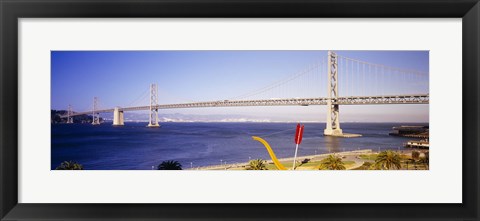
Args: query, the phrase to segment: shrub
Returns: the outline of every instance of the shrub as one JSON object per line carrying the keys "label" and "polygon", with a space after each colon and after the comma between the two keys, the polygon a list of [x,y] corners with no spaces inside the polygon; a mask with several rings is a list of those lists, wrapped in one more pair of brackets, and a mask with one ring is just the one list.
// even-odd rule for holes
{"label": "shrub", "polygon": [[63,161],[57,168],[56,166],[56,170],[83,170],[83,166],[74,161]]}
{"label": "shrub", "polygon": [[182,166],[178,161],[168,160],[167,161],[163,161],[162,163],[158,165],[157,169],[160,170],[182,170]]}
{"label": "shrub", "polygon": [[420,156],[420,152],[418,151],[414,151],[416,150],[412,151],[412,158],[415,160],[419,160]]}
{"label": "shrub", "polygon": [[249,164],[248,167],[245,169],[250,170],[267,170],[266,165],[266,161],[261,159],[257,159],[249,161]]}

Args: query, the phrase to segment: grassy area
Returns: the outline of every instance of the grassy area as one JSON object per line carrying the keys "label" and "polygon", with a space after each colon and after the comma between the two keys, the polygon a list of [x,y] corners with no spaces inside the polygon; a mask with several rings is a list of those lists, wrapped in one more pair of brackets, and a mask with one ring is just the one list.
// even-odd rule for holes
{"label": "grassy area", "polygon": [[[297,164],[297,169],[302,170],[318,170],[320,166],[321,162],[322,161],[309,161],[309,162],[302,164]],[[353,161],[344,161],[344,163],[345,167],[349,168],[353,166],[356,163]],[[281,162],[287,169],[291,169],[293,165],[293,162]],[[272,163],[270,163],[266,166],[268,170],[277,170],[277,167]]]}
{"label": "grassy area", "polygon": [[345,165],[346,169],[350,169],[355,165],[355,161],[343,161],[344,163],[344,167]]}
{"label": "grassy area", "polygon": [[[288,169],[292,168],[293,165],[293,161],[285,162],[287,161],[281,161],[282,165]],[[266,164],[268,165],[266,166],[268,170],[277,170],[277,168],[274,163],[268,163],[270,164]],[[300,165],[300,163],[296,163],[298,169],[298,165],[303,166],[306,164]]]}
{"label": "grassy area", "polygon": [[416,164],[415,164],[411,162],[410,161],[407,165],[407,161],[402,161],[401,166],[402,164],[402,170],[428,170],[426,165],[422,163],[417,162]]}
{"label": "grassy area", "polygon": [[304,164],[300,165],[302,166],[307,167],[315,166],[319,165],[319,161],[313,162],[314,161],[309,161],[311,162],[308,162]]}
{"label": "grassy area", "polygon": [[376,160],[378,154],[363,154],[359,156],[361,158],[359,159],[368,160],[375,161],[375,158]]}
{"label": "grassy area", "polygon": [[[399,170],[428,170],[428,166],[422,163],[418,162],[416,164],[407,160],[412,159],[410,158],[406,158],[402,157],[401,165],[401,169]],[[375,167],[371,166],[375,164],[374,162],[365,162],[362,166],[352,169],[353,170],[371,170]]]}
{"label": "grassy area", "polygon": [[346,167],[351,166],[353,166],[355,163],[355,161],[343,161],[343,162]]}
{"label": "grassy area", "polygon": [[[378,155],[377,153],[363,153],[359,155],[351,155],[342,157],[344,165],[347,170],[369,170],[374,169],[375,160],[377,159]],[[400,170],[407,170],[429,170],[428,165],[421,163],[420,159],[424,159],[424,156],[420,156],[415,164],[412,161],[412,156],[409,152],[400,154],[401,168]],[[315,162],[310,159],[305,160],[304,163],[297,161],[297,170],[319,170],[321,164],[324,157],[315,157]],[[290,170],[293,164],[292,160],[287,161],[283,160],[281,162],[286,168]],[[277,170],[277,167],[272,163],[267,163],[265,167],[269,170]],[[236,169],[244,170],[247,167],[241,167]],[[363,165],[359,166],[355,163],[363,163]]]}
{"label": "grassy area", "polygon": [[367,162],[363,162],[365,163],[361,166],[353,169],[351,170],[368,170],[372,167],[370,166],[374,163]]}

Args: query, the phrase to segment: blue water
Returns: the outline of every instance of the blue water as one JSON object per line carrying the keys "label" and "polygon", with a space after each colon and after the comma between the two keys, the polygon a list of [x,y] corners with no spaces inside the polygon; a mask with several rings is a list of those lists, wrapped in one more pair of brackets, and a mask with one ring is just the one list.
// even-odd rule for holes
{"label": "blue water", "polygon": [[[177,160],[186,168],[219,164],[221,162],[234,163],[247,162],[250,158],[270,159],[265,147],[259,142],[252,140],[251,136],[260,136],[267,140],[280,158],[293,156],[295,147],[294,140],[296,123],[161,123],[162,127],[158,128],[147,128],[145,123],[127,123],[122,127],[114,127],[108,123],[95,126],[88,124],[56,124],[52,125],[51,169],[55,168],[63,161],[72,160],[82,164],[86,170],[148,170],[165,160]],[[403,148],[403,144],[412,138],[393,137],[388,135],[393,126],[408,125],[425,125],[427,124],[404,123],[341,123],[344,132],[363,134],[361,138],[340,138],[323,136],[324,123],[306,123],[303,139],[298,155],[308,155],[370,148],[368,149],[378,150]]]}

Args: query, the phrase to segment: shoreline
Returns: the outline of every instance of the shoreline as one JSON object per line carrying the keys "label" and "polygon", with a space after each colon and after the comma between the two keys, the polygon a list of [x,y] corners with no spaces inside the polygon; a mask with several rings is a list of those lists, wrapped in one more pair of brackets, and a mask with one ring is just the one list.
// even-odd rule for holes
{"label": "shoreline", "polygon": [[[373,160],[360,159],[360,155],[369,155],[378,154],[380,151],[374,151],[371,149],[362,149],[360,150],[346,151],[342,152],[326,153],[314,155],[297,156],[297,162],[301,162],[307,160],[311,163],[319,162],[330,155],[335,155],[340,157],[346,161],[351,162],[355,162],[346,169],[349,170],[357,168],[363,165],[364,162],[368,162]],[[221,164],[206,166],[197,167],[185,169],[186,170],[244,170],[248,166],[249,162],[240,162],[242,163],[225,164]],[[407,149],[397,150],[393,152],[398,152],[402,155],[411,155],[412,151],[416,151],[423,152],[429,150],[421,149],[416,149],[411,148]],[[290,157],[286,158],[278,158],[279,161],[284,164],[293,162],[294,157]],[[270,158],[269,160],[265,160],[267,165],[271,165],[274,163]],[[296,171],[297,170],[308,170],[297,167]]]}

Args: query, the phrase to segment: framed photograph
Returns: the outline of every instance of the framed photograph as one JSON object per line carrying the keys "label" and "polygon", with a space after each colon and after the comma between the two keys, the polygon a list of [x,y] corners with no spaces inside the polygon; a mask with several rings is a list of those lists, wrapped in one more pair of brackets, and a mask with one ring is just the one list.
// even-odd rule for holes
{"label": "framed photograph", "polygon": [[253,220],[293,219],[298,220],[363,220],[367,219],[396,220],[479,220],[478,108],[479,44],[480,6],[478,1],[377,1],[373,2],[331,1],[259,1],[255,2],[221,1],[99,1],[79,0],[39,1],[1,1],[1,131],[0,220],[101,220],[105,219],[152,220],[240,219]]}

